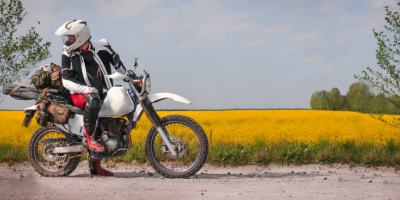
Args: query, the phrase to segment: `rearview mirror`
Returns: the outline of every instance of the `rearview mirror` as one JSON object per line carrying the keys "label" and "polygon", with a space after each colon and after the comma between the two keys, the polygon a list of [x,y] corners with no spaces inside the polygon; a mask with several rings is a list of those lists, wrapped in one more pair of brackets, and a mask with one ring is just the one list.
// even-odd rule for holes
{"label": "rearview mirror", "polygon": [[113,57],[113,63],[116,65],[118,65],[120,61],[120,59],[119,54],[115,54]]}
{"label": "rearview mirror", "polygon": [[136,69],[138,65],[137,58],[135,58],[135,62],[134,67]]}

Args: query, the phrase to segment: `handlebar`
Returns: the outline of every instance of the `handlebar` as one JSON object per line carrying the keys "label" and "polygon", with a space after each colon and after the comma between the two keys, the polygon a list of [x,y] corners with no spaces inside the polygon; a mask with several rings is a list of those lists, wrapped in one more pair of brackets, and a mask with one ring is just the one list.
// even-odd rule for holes
{"label": "handlebar", "polygon": [[[135,89],[135,90],[139,96],[142,96],[144,94],[146,85],[147,77],[149,76],[148,72],[147,72],[144,70],[145,75],[136,76],[136,75],[132,70],[128,70],[128,72],[127,76],[129,77],[127,81],[126,79],[126,82],[130,83],[132,89]],[[134,86],[135,85],[136,85],[142,88],[141,89],[140,93],[139,93]],[[141,85],[136,84],[139,82],[141,82]]]}

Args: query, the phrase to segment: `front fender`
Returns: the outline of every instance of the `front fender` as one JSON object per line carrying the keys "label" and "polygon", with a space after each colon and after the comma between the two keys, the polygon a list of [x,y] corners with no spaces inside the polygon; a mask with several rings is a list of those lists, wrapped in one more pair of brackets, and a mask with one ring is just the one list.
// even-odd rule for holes
{"label": "front fender", "polygon": [[[147,97],[150,101],[151,103],[155,103],[163,100],[166,99],[170,98],[178,102],[189,104],[189,105],[192,104],[190,101],[183,97],[176,94],[170,93],[155,93],[157,94],[148,95]],[[143,113],[143,110],[140,104],[138,104],[136,108],[136,110],[134,114],[133,121],[139,121]]]}

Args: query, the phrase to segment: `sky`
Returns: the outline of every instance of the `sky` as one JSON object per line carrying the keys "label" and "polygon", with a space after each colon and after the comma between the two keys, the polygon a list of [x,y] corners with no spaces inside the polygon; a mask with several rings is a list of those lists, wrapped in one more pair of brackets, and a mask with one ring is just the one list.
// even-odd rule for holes
{"label": "sky", "polygon": [[[93,0],[83,1],[21,0],[27,12],[25,19],[18,29],[21,34],[33,26],[45,41],[51,42],[50,50],[52,57],[41,62],[38,66],[52,62],[61,64],[62,38],[53,34],[63,23],[76,19],[86,20],[92,34],[92,40],[106,39],[119,55],[127,69],[133,69],[135,57],[151,73],[152,93],[168,92],[178,94],[190,100],[193,104],[188,105],[168,100],[155,104],[155,109],[241,109],[310,108],[311,95],[316,91],[327,90],[337,87],[344,96],[350,85],[357,81],[353,75],[360,75],[368,66],[375,70],[379,69],[375,57],[375,51],[378,46],[372,30],[382,31],[386,23],[384,6],[398,10],[397,1],[391,0],[360,0],[346,1],[300,0],[296,1],[282,0],[150,0]],[[21,109],[33,105],[35,101],[16,101],[8,95],[0,105],[0,109]],[[28,80],[30,76],[21,80]]]}

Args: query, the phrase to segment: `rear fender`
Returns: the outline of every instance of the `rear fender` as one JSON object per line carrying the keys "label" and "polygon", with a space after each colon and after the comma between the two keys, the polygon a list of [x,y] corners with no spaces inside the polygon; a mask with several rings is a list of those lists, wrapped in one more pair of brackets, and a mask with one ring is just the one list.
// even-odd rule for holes
{"label": "rear fender", "polygon": [[27,127],[29,127],[33,117],[34,117],[35,114],[37,110],[37,106],[35,105],[24,109],[25,113],[25,116],[21,125],[23,127],[29,128]]}
{"label": "rear fender", "polygon": [[34,106],[31,106],[27,108],[24,109],[24,111],[33,110],[37,110],[38,108],[38,106],[36,105],[32,105]]}

